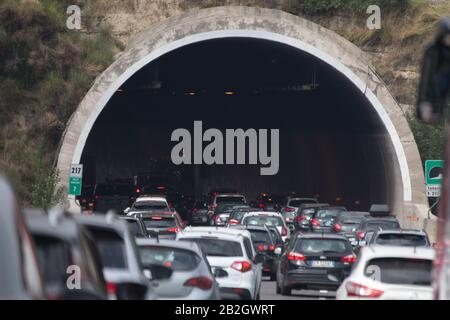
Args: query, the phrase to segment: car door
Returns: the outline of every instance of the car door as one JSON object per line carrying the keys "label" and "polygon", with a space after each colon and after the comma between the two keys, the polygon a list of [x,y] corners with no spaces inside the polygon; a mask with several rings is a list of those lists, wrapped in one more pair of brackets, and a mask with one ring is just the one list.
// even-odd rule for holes
{"label": "car door", "polygon": [[255,290],[253,296],[254,299],[257,296],[260,291],[260,289],[262,281],[262,264],[257,264],[255,261],[256,251],[255,253],[254,247],[250,239],[246,237],[244,237],[244,245],[246,253],[248,257],[252,264],[252,271],[254,279],[254,286]]}

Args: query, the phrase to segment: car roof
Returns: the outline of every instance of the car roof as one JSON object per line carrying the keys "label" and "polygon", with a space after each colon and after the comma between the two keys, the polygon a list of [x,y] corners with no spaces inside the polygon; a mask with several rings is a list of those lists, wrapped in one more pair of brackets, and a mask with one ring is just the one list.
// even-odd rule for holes
{"label": "car roof", "polygon": [[199,246],[194,242],[180,241],[172,240],[160,239],[158,240],[156,239],[136,238],[136,244],[139,246],[161,246],[175,248],[188,250],[193,251],[201,255],[203,253],[202,252]]}
{"label": "car roof", "polygon": [[337,234],[325,233],[318,233],[320,232],[314,233],[303,233],[299,232],[296,234],[296,238],[299,239],[329,239],[346,240],[348,241],[346,237],[342,235]]}
{"label": "car roof", "polygon": [[110,214],[90,215],[72,214],[71,216],[77,221],[84,225],[87,225],[92,227],[96,227],[113,229],[116,231],[121,233],[122,235],[128,232],[128,225],[126,225],[125,221],[120,220],[116,214]]}
{"label": "car roof", "polygon": [[228,236],[235,237],[240,235],[243,236],[249,237],[251,236],[248,230],[237,228],[218,227],[210,226],[203,226],[197,227],[187,226],[186,228],[182,230],[179,234],[180,236],[185,235],[202,234],[215,235]]}
{"label": "car roof", "polygon": [[398,223],[398,219],[394,216],[375,217],[374,217],[370,216],[371,217],[367,217],[363,220],[362,221],[363,223],[366,222],[385,221],[397,221]]}
{"label": "car roof", "polygon": [[416,258],[421,258],[425,259],[434,260],[435,256],[435,251],[433,248],[425,247],[418,247],[396,246],[390,246],[376,245],[366,246],[368,247],[363,247],[361,251],[361,255],[366,259],[370,259],[378,257],[385,257]]}
{"label": "car roof", "polygon": [[378,234],[409,234],[422,235],[426,236],[427,234],[424,230],[410,229],[385,229],[375,232]]}
{"label": "car roof", "polygon": [[166,202],[167,200],[166,198],[161,196],[156,196],[146,195],[144,196],[140,196],[135,200],[136,202],[145,201],[159,201]]}
{"label": "car roof", "polygon": [[245,213],[245,217],[250,216],[259,216],[257,215],[266,216],[280,216],[282,215],[278,212],[272,211],[255,211],[253,212],[249,212]]}
{"label": "car roof", "polygon": [[214,197],[238,197],[236,196],[240,197],[244,197],[245,196],[239,193],[219,193]]}
{"label": "car roof", "polygon": [[43,210],[35,209],[24,209],[23,211],[27,225],[32,234],[43,234],[48,236],[52,236],[56,238],[64,239],[66,241],[71,241],[74,239],[78,238],[78,226],[75,220],[71,219],[62,219],[53,224],[50,221],[48,217]]}

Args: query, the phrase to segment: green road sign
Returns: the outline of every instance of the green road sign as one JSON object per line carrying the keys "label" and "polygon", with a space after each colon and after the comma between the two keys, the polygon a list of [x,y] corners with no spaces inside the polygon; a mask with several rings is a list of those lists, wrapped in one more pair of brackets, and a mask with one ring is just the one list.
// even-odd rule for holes
{"label": "green road sign", "polygon": [[425,168],[426,184],[429,185],[441,185],[442,183],[443,173],[444,161],[442,160],[426,160],[425,163]]}
{"label": "green road sign", "polygon": [[69,195],[73,195],[77,196],[81,195],[82,183],[82,179],[83,165],[77,164],[72,164],[70,169],[69,182]]}

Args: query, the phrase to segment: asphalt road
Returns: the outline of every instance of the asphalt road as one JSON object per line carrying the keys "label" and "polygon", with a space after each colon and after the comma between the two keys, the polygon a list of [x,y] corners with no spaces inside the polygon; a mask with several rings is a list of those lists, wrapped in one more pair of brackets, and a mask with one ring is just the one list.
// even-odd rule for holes
{"label": "asphalt road", "polygon": [[279,294],[276,294],[276,288],[275,281],[265,280],[263,277],[263,281],[261,291],[261,300],[320,300],[335,299],[335,291],[327,292],[323,292],[307,290],[292,290],[292,296],[283,296]]}

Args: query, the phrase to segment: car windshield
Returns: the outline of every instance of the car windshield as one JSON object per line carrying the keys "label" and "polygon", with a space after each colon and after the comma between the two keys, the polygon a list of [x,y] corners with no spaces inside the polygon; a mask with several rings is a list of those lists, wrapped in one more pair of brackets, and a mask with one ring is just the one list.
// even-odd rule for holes
{"label": "car windshield", "polygon": [[270,236],[268,232],[263,230],[249,230],[251,235],[252,242],[255,243],[270,243],[272,242]]}
{"label": "car windshield", "polygon": [[211,238],[203,237],[201,238],[183,238],[180,240],[187,241],[193,241],[197,243],[202,249],[207,256],[226,257],[239,257],[243,256],[241,245],[239,242],[229,240],[225,240],[212,237]]}
{"label": "car windshield", "polygon": [[168,210],[168,206],[167,206],[166,202],[162,201],[138,201],[140,202],[135,202],[132,208],[132,210]]}
{"label": "car windshield", "polygon": [[334,239],[321,239],[299,239],[295,246],[295,252],[299,252],[308,254],[331,253],[335,253],[340,254],[345,253],[350,251],[348,242],[344,240]]}
{"label": "car windshield", "polygon": [[370,229],[396,229],[400,228],[399,223],[396,221],[383,221],[379,220],[381,221],[371,221],[367,223],[367,228]]}
{"label": "car windshield", "polygon": [[412,285],[431,286],[431,280],[432,260],[420,259],[396,258],[375,258],[368,262],[365,268],[365,275],[376,281],[379,281],[383,283],[406,285]]}
{"label": "car windshield", "polygon": [[150,216],[152,217],[146,217],[142,218],[147,229],[162,229],[166,228],[177,227],[176,221],[174,217],[173,217],[172,217]]}
{"label": "car windshield", "polygon": [[191,251],[182,249],[166,247],[152,246],[140,246],[139,250],[141,262],[144,267],[151,265],[158,265],[168,267],[175,271],[189,271],[195,269],[200,263],[201,259],[198,255]]}
{"label": "car windshield", "polygon": [[376,240],[376,244],[385,245],[411,246],[425,247],[428,246],[428,242],[425,236],[421,235],[413,234],[403,234],[393,233],[391,234],[379,234]]}
{"label": "car windshield", "polygon": [[216,199],[216,204],[245,204],[245,202],[244,197],[240,196],[217,196]]}
{"label": "car windshield", "polygon": [[98,248],[103,266],[107,268],[123,269],[127,268],[126,256],[125,251],[125,244],[123,239],[115,232],[109,230],[101,229],[103,228],[88,227],[91,233]]}
{"label": "car windshield", "polygon": [[272,216],[251,216],[244,218],[243,224],[246,225],[258,225],[277,226],[275,227],[283,226],[283,222],[281,218],[280,217]]}
{"label": "car windshield", "polygon": [[313,199],[294,199],[289,201],[288,206],[293,207],[299,208],[302,204],[307,204],[316,203],[318,202]]}
{"label": "car windshield", "polygon": [[147,236],[142,228],[140,223],[136,220],[128,219],[126,219],[130,232],[134,237],[144,238],[147,237]]}

